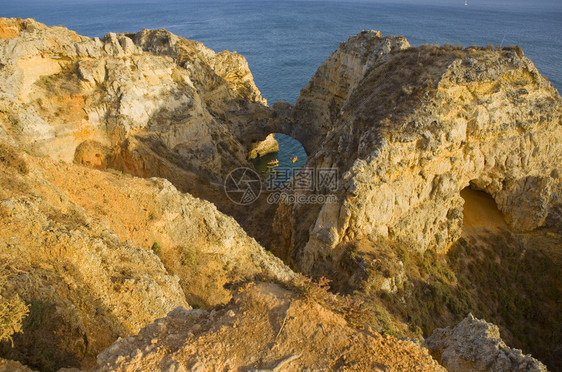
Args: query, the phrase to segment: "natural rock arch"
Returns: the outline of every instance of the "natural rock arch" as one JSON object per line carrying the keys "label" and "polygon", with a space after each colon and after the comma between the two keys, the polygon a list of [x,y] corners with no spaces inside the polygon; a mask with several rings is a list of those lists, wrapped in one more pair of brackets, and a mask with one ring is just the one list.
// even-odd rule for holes
{"label": "natural rock arch", "polygon": [[[560,173],[562,156],[561,99],[554,87],[540,75],[533,64],[516,47],[497,50],[427,46],[389,51],[370,60],[371,64],[363,69],[353,69],[357,74],[344,97],[319,96],[318,90],[328,93],[337,88],[317,88],[321,84],[338,83],[348,69],[341,61],[351,58],[346,55],[368,42],[375,43],[379,35],[364,32],[344,43],[322,66],[301,95],[293,112],[294,123],[303,123],[308,116],[300,114],[299,105],[307,101],[307,115],[317,111],[316,119],[303,132],[325,134],[309,159],[309,165],[315,167],[336,166],[340,172],[339,203],[319,206],[281,206],[278,213],[282,248],[306,272],[316,272],[336,258],[332,253],[339,244],[361,238],[398,240],[419,251],[431,249],[444,253],[461,235],[463,214],[461,192],[470,182],[493,197],[509,225],[516,231],[530,231],[545,225],[560,215],[561,205],[557,197],[562,190]],[[330,111],[326,102],[344,101],[338,111]]]}

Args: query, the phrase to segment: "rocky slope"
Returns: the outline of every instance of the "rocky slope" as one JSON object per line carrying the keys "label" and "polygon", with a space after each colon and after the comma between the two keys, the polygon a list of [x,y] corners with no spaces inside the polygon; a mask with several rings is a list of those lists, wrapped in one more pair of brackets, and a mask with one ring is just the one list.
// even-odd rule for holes
{"label": "rocky slope", "polygon": [[368,331],[358,331],[349,327],[344,319],[303,296],[299,296],[275,284],[256,283],[240,288],[232,303],[216,311],[210,311],[176,309],[165,318],[158,320],[141,331],[138,336],[118,340],[98,357],[97,371],[180,370],[229,370],[300,371],[304,369],[329,370],[445,371],[428,354],[426,350],[408,341],[399,341],[393,338]]}
{"label": "rocky slope", "polygon": [[[21,306],[8,322],[21,323],[24,332],[13,335],[14,344],[0,343],[0,355],[42,370],[70,367],[105,370],[240,368],[276,370],[314,368],[439,370],[438,366],[420,346],[388,336],[428,337],[435,328],[455,324],[470,312],[498,323],[507,342],[540,355],[558,369],[560,307],[562,152],[561,97],[517,47],[495,49],[424,46],[412,48],[404,37],[383,37],[376,31],[365,31],[341,44],[302,91],[295,107],[281,101],[269,109],[254,84],[245,59],[236,53],[218,52],[160,29],[88,39],[62,27],[48,27],[32,20],[0,19],[0,270],[1,303]],[[309,155],[308,167],[338,169],[337,204],[270,204],[265,193],[249,208],[231,203],[221,185],[230,169],[250,165],[246,159],[275,147],[272,133],[280,132],[300,139]],[[438,331],[432,343],[440,362],[460,367],[470,355],[451,351],[481,346],[482,337],[454,331]],[[314,277],[329,276],[333,289],[349,295],[337,296],[304,280],[256,242],[252,236],[296,269]],[[500,366],[504,354],[496,353],[488,360]],[[123,337],[104,352],[96,355],[119,337]],[[21,368],[14,361],[0,364]]]}
{"label": "rocky slope", "polygon": [[423,343],[428,348],[449,371],[468,371],[547,371],[546,367],[541,363],[527,355],[523,355],[520,350],[510,348],[501,340],[498,327],[494,325],[475,318],[470,314],[465,319],[453,328],[438,329]]}
{"label": "rocky slope", "polygon": [[1,348],[4,356],[21,360],[32,366],[48,369],[63,365],[76,365],[77,361],[92,358],[117,337],[136,332],[143,326],[178,306],[188,306],[177,278],[168,273],[157,256],[150,251],[120,239],[101,221],[94,219],[51,184],[45,181],[42,171],[12,152],[8,147],[2,146],[0,221],[2,233],[0,241],[0,257],[2,268],[8,279],[2,295],[17,294],[29,305],[29,315],[24,319],[23,334],[14,335],[14,348],[4,343]]}
{"label": "rocky slope", "polygon": [[117,338],[137,333],[142,327],[179,306],[189,309],[191,304],[209,306],[227,303],[232,297],[227,285],[257,277],[285,282],[295,277],[294,273],[269,254],[242,230],[232,218],[223,215],[210,203],[179,192],[167,181],[162,179],[145,180],[119,174],[103,172],[75,165],[29,156],[10,146],[2,145],[0,153],[0,228],[0,257],[3,273],[7,278],[1,297],[17,295],[29,305],[29,313],[23,322],[23,333],[14,335],[14,348],[9,342],[1,345],[0,350],[5,357],[20,360],[33,367],[48,371],[63,366],[88,366],[97,354]]}
{"label": "rocky slope", "polygon": [[181,190],[212,201],[223,211],[227,212],[245,225],[246,211],[236,209],[222,193],[222,182],[231,169],[241,166],[249,166],[246,157],[252,143],[263,139],[260,129],[272,114],[254,83],[245,58],[237,53],[224,52],[216,53],[200,43],[182,38],[163,30],[144,30],[135,34],[107,34],[103,39],[83,37],[63,27],[48,27],[32,20],[0,19],[0,28],[5,36],[0,41],[0,135],[25,146],[33,153],[101,169],[112,168],[142,177],[165,177]]}

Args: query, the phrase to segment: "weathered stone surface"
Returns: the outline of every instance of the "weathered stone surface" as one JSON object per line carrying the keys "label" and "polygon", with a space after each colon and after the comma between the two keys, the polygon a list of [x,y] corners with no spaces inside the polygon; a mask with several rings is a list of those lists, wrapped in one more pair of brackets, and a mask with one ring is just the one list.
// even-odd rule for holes
{"label": "weathered stone surface", "polygon": [[12,142],[25,145],[29,152],[101,169],[111,168],[142,177],[163,177],[168,179],[180,190],[211,201],[222,211],[232,216],[261,242],[267,242],[270,235],[266,232],[275,212],[270,205],[255,207],[256,216],[249,215],[247,208],[234,205],[223,193],[223,180],[229,172],[238,167],[252,167],[246,157],[252,144],[265,138],[271,132],[267,124],[272,114],[254,83],[245,57],[226,51],[216,53],[200,43],[179,37],[165,30],[144,30],[134,34],[108,34],[103,39],[82,37],[62,27],[48,27],[32,20],[4,20],[0,24],[13,37],[0,39],[0,135]]}
{"label": "weathered stone surface", "polygon": [[474,318],[470,313],[466,318],[454,327],[435,330],[431,336],[425,340],[424,344],[448,371],[460,372],[495,371],[499,372],[508,371],[547,371],[546,367],[539,361],[528,355],[523,355],[521,350],[509,348],[501,339],[498,327],[490,323]]}
{"label": "weathered stone surface", "polygon": [[338,48],[318,69],[306,87],[301,91],[293,111],[293,120],[288,123],[289,128],[285,128],[284,132],[288,132],[301,142],[308,154],[314,153],[322,147],[327,133],[332,132],[334,122],[350,95],[374,65],[390,58],[390,53],[408,48],[410,45],[404,37],[382,37],[381,33],[376,31],[364,31],[357,35],[350,37],[348,41],[340,44]]}
{"label": "weathered stone surface", "polygon": [[[94,141],[109,148],[118,149],[126,139],[135,136],[156,138],[174,154],[178,166],[204,174],[211,180],[218,182],[235,166],[246,165],[245,155],[252,140],[254,123],[269,117],[269,110],[254,83],[246,61],[242,55],[225,51],[216,53],[197,42],[181,38],[164,30],[144,30],[136,34],[107,34],[102,40],[87,38],[61,27],[50,28],[32,20],[2,20],[1,27],[8,36],[0,38],[0,119],[3,130],[16,142],[29,145],[33,152],[72,162],[77,147],[86,141]],[[115,166],[122,163],[115,162],[105,166]],[[88,156],[81,147],[82,156]]]}
{"label": "weathered stone surface", "polygon": [[18,362],[10,360],[8,360],[0,358],[0,372],[31,372],[35,371],[25,366]]}
{"label": "weathered stone surface", "polygon": [[248,159],[254,159],[261,156],[274,152],[279,151],[279,145],[273,133],[272,133],[267,136],[265,140],[256,143],[252,145],[248,154]]}
{"label": "weathered stone surface", "polygon": [[337,369],[341,370],[432,371],[445,371],[418,345],[368,331],[358,331],[348,326],[343,318],[327,309],[277,285],[268,283],[257,283],[244,286],[227,307],[214,311],[176,309],[163,318],[147,326],[136,336],[118,340],[99,355],[96,371],[182,370],[237,370],[242,368],[253,370],[286,371]]}
{"label": "weathered stone surface", "polygon": [[[529,231],[548,224],[560,224],[562,180],[560,176],[562,153],[561,98],[552,84],[542,77],[533,64],[516,47],[499,50],[429,46],[409,49],[405,40],[383,38],[372,32],[364,32],[343,44],[318,71],[300,97],[293,112],[295,138],[306,138],[310,132],[322,139],[311,141],[309,167],[338,167],[340,174],[339,203],[315,208],[308,206],[280,206],[277,217],[282,237],[280,245],[299,262],[300,268],[310,272],[335,258],[333,250],[338,244],[363,237],[375,240],[381,237],[402,241],[417,250],[433,249],[442,252],[461,235],[463,202],[459,191],[470,185],[491,195],[511,228],[520,231]],[[368,50],[378,51],[375,58],[355,61],[360,67],[352,68],[340,62],[347,59],[347,50],[358,50],[369,56]],[[340,81],[335,78],[353,73],[353,77]],[[365,42],[365,38],[379,41],[374,46]],[[333,110],[329,110],[329,102],[334,102]]]}
{"label": "weathered stone surface", "polygon": [[7,343],[0,345],[1,355],[40,369],[55,369],[61,366],[88,367],[99,351],[119,337],[126,337],[177,307],[189,308],[189,302],[200,306],[211,306],[227,303],[232,295],[227,285],[257,277],[284,283],[297,276],[278,259],[270,255],[231,218],[222,214],[210,203],[179,192],[169,181],[156,178],[145,180],[117,173],[104,172],[66,163],[24,155],[20,151],[0,143],[0,264],[8,280],[2,295],[8,297],[18,294],[30,307],[30,313],[23,321],[23,334],[14,335],[14,349]]}
{"label": "weathered stone surface", "polygon": [[[33,368],[52,369],[61,365],[90,367],[96,353],[119,336],[129,336],[174,307],[226,305],[225,313],[197,311],[201,324],[188,323],[191,335],[173,322],[194,312],[179,311],[147,328],[154,336],[149,346],[142,335],[127,339],[102,355],[99,368],[160,369],[247,367],[272,368],[277,366],[379,368],[393,352],[342,358],[344,348],[380,346],[377,336],[350,329],[341,318],[272,285],[259,286],[276,294],[240,296],[233,291],[237,283],[259,279],[286,283],[297,276],[247,235],[237,223],[197,197],[207,198],[261,237],[276,236],[270,229],[274,207],[264,194],[251,208],[234,206],[225,196],[221,180],[234,167],[247,166],[250,147],[272,133],[286,133],[303,142],[312,168],[336,167],[339,172],[338,203],[279,206],[273,226],[280,237],[273,249],[281,258],[310,275],[341,274],[351,288],[399,294],[407,269],[387,241],[396,241],[412,250],[445,252],[460,234],[463,221],[461,190],[469,186],[491,194],[511,230],[530,231],[546,225],[561,227],[562,140],[560,95],[517,48],[492,49],[425,46],[412,49],[403,37],[384,37],[370,30],[348,39],[319,69],[294,106],[279,101],[270,111],[254,84],[245,59],[236,53],[216,52],[163,30],[144,30],[135,34],[108,34],[103,38],[87,38],[61,27],[50,28],[32,20],[0,19],[0,142],[16,144],[15,150],[0,147],[0,221],[4,234],[0,240],[0,258],[10,273],[10,286],[6,288],[32,304],[28,331],[15,340],[18,347],[1,355],[24,361],[51,353],[55,357],[34,361]],[[287,341],[274,325],[292,321],[277,310],[294,305],[299,320]],[[259,346],[228,349],[245,338],[236,329],[262,337]],[[115,168],[136,176],[167,178],[141,180],[115,172],[102,172],[71,165],[70,161],[93,168]],[[294,353],[307,347],[328,344],[330,353],[310,349],[310,359]],[[400,355],[387,366],[398,370],[411,367]],[[194,351],[183,343],[187,338],[203,347]],[[435,368],[433,361],[423,356],[423,367]],[[248,352],[262,352],[259,364]],[[420,350],[405,342],[403,352]],[[221,328],[211,327],[217,313]],[[168,346],[180,357],[165,353]],[[319,313],[327,316],[310,322]]]}

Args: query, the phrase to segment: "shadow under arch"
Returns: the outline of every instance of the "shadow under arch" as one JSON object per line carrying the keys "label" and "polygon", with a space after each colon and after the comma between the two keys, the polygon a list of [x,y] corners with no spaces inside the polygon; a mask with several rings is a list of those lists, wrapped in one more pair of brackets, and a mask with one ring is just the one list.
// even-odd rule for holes
{"label": "shadow under arch", "polygon": [[460,191],[460,196],[464,199],[463,214],[463,229],[472,228],[482,228],[493,229],[506,228],[508,227],[503,214],[499,209],[497,203],[491,195],[475,186],[472,180],[469,185]]}

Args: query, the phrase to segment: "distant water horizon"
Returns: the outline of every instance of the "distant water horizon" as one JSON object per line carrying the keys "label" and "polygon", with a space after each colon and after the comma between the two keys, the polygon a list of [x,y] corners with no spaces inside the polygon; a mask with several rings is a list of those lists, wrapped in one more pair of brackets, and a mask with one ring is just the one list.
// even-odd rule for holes
{"label": "distant water horizon", "polygon": [[136,32],[146,28],[151,29],[164,28],[180,36],[199,41],[217,52],[224,50],[236,51],[246,57],[258,88],[270,104],[279,100],[294,102],[322,62],[344,41],[363,30],[374,29],[386,35],[404,35],[412,45],[449,43],[466,47],[472,45],[519,45],[543,75],[562,92],[562,0],[544,0],[540,2],[468,0],[468,6],[461,0],[431,0],[390,2],[363,0],[330,1],[310,0],[273,1],[269,0],[248,1],[234,0],[191,1],[187,0],[125,0],[120,2],[105,0],[84,0],[80,2],[65,0],[42,1],[36,0],[8,1],[0,0],[0,17],[33,18],[50,26],[61,25],[89,37],[101,37],[110,32]]}

